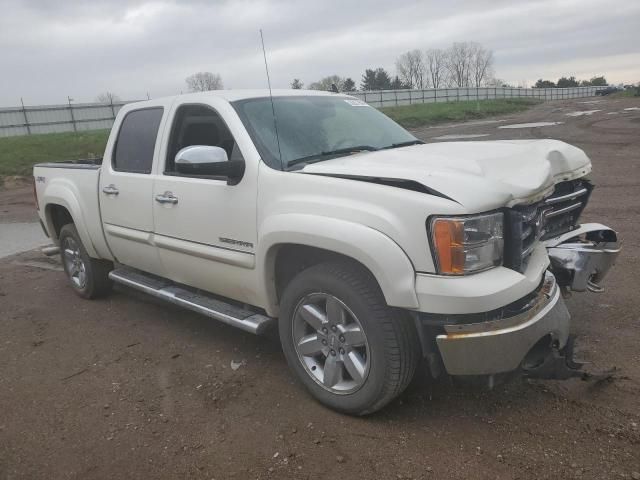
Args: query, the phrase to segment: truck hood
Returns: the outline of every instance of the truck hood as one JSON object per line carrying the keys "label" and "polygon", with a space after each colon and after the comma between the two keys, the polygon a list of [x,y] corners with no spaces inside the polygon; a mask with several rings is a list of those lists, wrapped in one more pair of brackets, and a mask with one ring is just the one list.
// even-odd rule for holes
{"label": "truck hood", "polygon": [[557,140],[501,140],[497,141],[442,142],[369,152],[364,152],[307,165],[301,172],[306,173],[351,178],[361,180],[383,179],[406,180],[416,182],[459,203],[472,213],[515,204],[535,202],[547,195],[558,182],[582,177],[591,171],[591,161],[581,149]]}

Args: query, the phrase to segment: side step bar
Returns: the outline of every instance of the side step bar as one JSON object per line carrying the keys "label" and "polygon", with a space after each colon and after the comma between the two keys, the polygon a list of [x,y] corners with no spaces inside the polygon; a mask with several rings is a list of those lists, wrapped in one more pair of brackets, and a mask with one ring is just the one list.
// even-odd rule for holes
{"label": "side step bar", "polygon": [[225,302],[213,296],[178,285],[165,279],[128,268],[119,268],[109,272],[109,278],[115,282],[124,285],[167,301],[181,307],[207,316],[254,334],[260,334],[267,330],[274,323],[275,319]]}

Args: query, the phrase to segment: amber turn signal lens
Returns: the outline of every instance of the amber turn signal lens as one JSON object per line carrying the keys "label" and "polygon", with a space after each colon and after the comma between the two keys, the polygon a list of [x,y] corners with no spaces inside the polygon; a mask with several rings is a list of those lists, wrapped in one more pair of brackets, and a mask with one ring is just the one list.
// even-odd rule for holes
{"label": "amber turn signal lens", "polygon": [[464,222],[451,219],[437,219],[433,225],[433,234],[439,265],[439,269],[440,273],[457,275],[464,274],[465,253],[464,250]]}

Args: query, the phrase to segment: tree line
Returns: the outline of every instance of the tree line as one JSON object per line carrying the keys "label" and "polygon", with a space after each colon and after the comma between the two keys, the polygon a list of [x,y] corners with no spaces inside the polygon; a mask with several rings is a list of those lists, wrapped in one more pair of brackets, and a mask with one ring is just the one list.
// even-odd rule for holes
{"label": "tree line", "polygon": [[[445,49],[410,50],[400,55],[395,62],[396,73],[392,74],[381,67],[366,69],[361,78],[360,85],[361,90],[422,89],[427,88],[462,87],[500,86],[504,83],[494,77],[493,52],[476,42],[457,42]],[[332,75],[310,84],[308,88],[320,90],[331,90],[334,85],[340,91],[356,91],[355,82],[350,77],[345,78],[338,75]],[[304,88],[304,83],[297,78],[291,82],[291,89]]]}
{"label": "tree line", "polygon": [[[425,50],[415,49],[403,53],[395,59],[395,72],[392,74],[382,67],[368,68],[362,75],[359,86],[362,91],[462,87],[490,87],[511,86],[495,77],[493,51],[476,42],[454,42],[450,47],[443,49],[429,49]],[[223,82],[220,74],[209,72],[197,72],[184,79],[188,92],[194,92],[223,89]],[[535,83],[534,88],[562,88],[584,86],[604,86],[608,84],[604,76],[595,76],[588,80],[577,80],[575,76],[562,77],[555,81],[540,79]],[[323,78],[308,85],[308,89],[347,92],[357,91],[358,87],[353,79],[335,74]],[[97,96],[98,101],[104,103],[112,103],[120,100],[118,96],[110,91]],[[294,89],[302,89],[305,85],[301,79],[295,77],[289,86]]]}
{"label": "tree line", "polygon": [[565,77],[563,76],[556,82],[540,79],[534,85],[535,88],[565,88],[583,86],[581,87],[592,86],[607,86],[608,82],[604,76],[595,76],[588,80],[577,80],[575,76]]}

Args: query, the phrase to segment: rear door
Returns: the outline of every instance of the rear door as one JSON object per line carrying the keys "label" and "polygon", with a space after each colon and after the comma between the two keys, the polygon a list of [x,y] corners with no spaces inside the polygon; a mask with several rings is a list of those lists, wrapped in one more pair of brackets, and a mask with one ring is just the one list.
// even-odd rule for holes
{"label": "rear door", "polygon": [[111,251],[118,262],[149,272],[162,275],[162,267],[157,250],[153,242],[153,160],[157,153],[161,142],[161,128],[167,107],[161,104],[156,105],[145,103],[143,108],[131,108],[125,107],[127,111],[113,128],[117,135],[112,135],[107,146],[101,172],[99,190],[101,213],[106,238]]}
{"label": "rear door", "polygon": [[[224,99],[211,98],[208,104],[190,104],[176,105],[167,123],[167,140],[164,144],[154,185],[154,203],[155,241],[168,278],[175,281],[249,303],[254,299],[254,290],[252,286],[256,235],[257,162],[247,160],[256,154],[252,143],[233,109]],[[178,150],[191,145],[218,146],[226,150],[229,159],[245,161],[245,173],[239,183],[230,186],[224,178],[197,178],[179,174],[175,171],[174,160]],[[170,196],[173,202],[161,201]]]}

